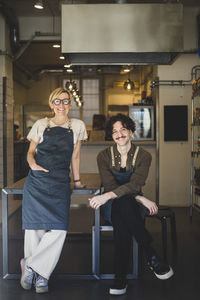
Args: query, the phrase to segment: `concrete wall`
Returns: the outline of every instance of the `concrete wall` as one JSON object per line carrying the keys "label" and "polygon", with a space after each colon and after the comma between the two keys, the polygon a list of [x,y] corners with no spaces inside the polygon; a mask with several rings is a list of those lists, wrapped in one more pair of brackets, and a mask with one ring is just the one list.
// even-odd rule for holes
{"label": "concrete wall", "polygon": [[[160,177],[159,184],[159,195],[160,203],[165,205],[184,206],[188,206],[190,203],[190,180],[191,138],[191,132],[190,128],[191,120],[191,106],[192,86],[187,86],[183,87],[179,86],[159,86],[159,115],[160,123],[159,130],[160,128],[159,148],[160,152],[159,159],[159,163],[160,167],[159,172]],[[188,105],[188,130],[189,138],[187,142],[164,142],[164,105]],[[160,80],[189,80],[191,76],[191,68],[200,63],[200,58],[196,55],[185,54],[180,56],[172,66],[158,66],[158,75]]]}

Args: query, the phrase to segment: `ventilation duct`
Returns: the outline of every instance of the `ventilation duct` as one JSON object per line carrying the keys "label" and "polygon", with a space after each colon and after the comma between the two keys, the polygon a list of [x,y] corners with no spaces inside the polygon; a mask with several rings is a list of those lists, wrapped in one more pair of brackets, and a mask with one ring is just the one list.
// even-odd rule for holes
{"label": "ventilation duct", "polygon": [[128,64],[170,64],[183,49],[183,9],[182,4],[101,4],[67,5],[62,4],[62,53],[66,54],[72,64]]}

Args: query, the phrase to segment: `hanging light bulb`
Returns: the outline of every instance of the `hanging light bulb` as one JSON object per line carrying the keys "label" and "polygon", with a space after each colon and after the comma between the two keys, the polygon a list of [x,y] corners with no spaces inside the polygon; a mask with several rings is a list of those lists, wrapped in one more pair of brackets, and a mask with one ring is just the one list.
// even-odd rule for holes
{"label": "hanging light bulb", "polygon": [[124,84],[124,89],[127,90],[133,90],[135,86],[134,87],[134,82],[129,79],[125,81]]}
{"label": "hanging light bulb", "polygon": [[72,94],[74,98],[75,101],[78,101],[80,97],[79,94],[79,92],[80,91],[76,90],[75,89],[76,93],[74,96],[72,92]]}
{"label": "hanging light bulb", "polygon": [[42,0],[38,0],[40,1],[36,1],[36,3],[34,5],[35,8],[40,9],[44,9],[44,8]]}
{"label": "hanging light bulb", "polygon": [[77,95],[74,97],[76,102],[80,101],[80,97],[81,96]]}
{"label": "hanging light bulb", "polygon": [[80,107],[84,106],[83,105],[83,103],[84,102],[81,101],[77,102],[77,105]]}
{"label": "hanging light bulb", "polygon": [[65,85],[66,89],[70,91],[71,92],[74,90],[76,90],[76,85],[75,81],[70,81],[72,80],[68,81],[67,81]]}
{"label": "hanging light bulb", "polygon": [[73,96],[75,97],[77,94],[77,90],[73,90],[72,93]]}

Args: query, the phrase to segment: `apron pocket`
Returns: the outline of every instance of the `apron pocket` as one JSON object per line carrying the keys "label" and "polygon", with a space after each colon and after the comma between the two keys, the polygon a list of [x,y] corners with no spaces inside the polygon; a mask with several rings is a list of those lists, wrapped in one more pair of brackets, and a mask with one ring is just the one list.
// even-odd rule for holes
{"label": "apron pocket", "polygon": [[49,172],[45,172],[41,170],[31,170],[33,176],[36,177],[48,177],[49,176]]}

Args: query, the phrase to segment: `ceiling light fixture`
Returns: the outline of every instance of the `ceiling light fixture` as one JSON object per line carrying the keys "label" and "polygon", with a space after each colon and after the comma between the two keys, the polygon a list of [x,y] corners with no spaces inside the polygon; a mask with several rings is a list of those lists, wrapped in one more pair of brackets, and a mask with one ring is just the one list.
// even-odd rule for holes
{"label": "ceiling light fixture", "polygon": [[62,60],[64,60],[66,58],[63,56],[58,57]]}
{"label": "ceiling light fixture", "polygon": [[124,89],[127,90],[133,90],[135,86],[133,81],[132,81],[129,79],[125,81],[124,84]]}
{"label": "ceiling light fixture", "polygon": [[77,104],[80,108],[81,107],[83,106],[83,102],[79,101],[78,100]]}
{"label": "ceiling light fixture", "polygon": [[65,86],[67,90],[71,91],[76,89],[76,85],[75,81],[70,81],[72,80],[68,81],[67,81]]}
{"label": "ceiling light fixture", "polygon": [[69,68],[69,69],[66,70],[66,72],[71,73],[73,72],[73,70]]}
{"label": "ceiling light fixture", "polygon": [[44,9],[43,3],[42,0],[40,0],[36,1],[36,3],[34,5],[35,8],[40,9]]}
{"label": "ceiling light fixture", "polygon": [[130,70],[129,68],[124,68],[124,70],[123,71],[127,73],[131,71]]}
{"label": "ceiling light fixture", "polygon": [[65,64],[64,67],[66,68],[70,68],[71,66],[71,64]]}
{"label": "ceiling light fixture", "polygon": [[56,48],[60,48],[61,47],[60,44],[53,44],[53,47]]}

